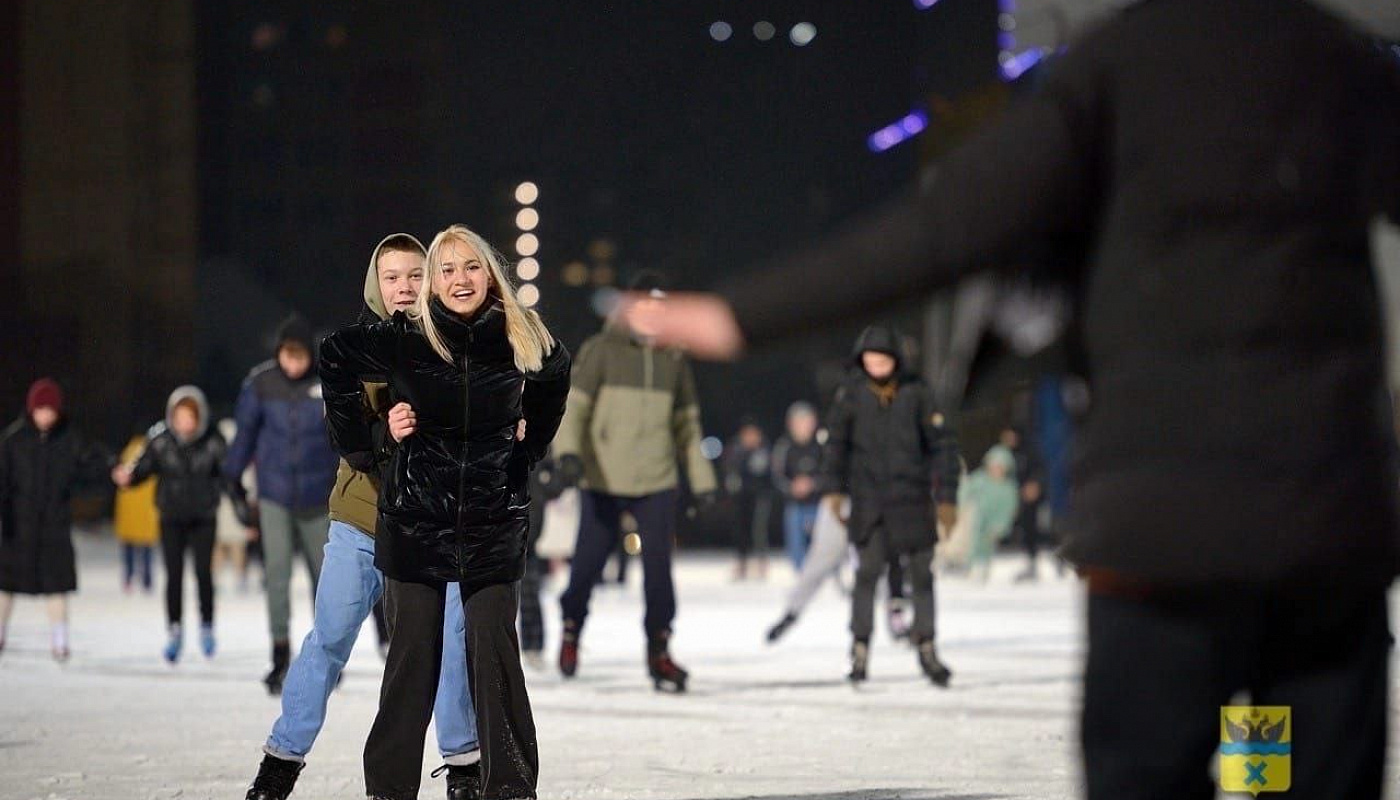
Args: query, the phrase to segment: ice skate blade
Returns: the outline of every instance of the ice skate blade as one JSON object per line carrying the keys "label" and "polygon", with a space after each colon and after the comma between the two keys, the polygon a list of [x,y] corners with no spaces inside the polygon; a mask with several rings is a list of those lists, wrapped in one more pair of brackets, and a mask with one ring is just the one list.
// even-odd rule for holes
{"label": "ice skate blade", "polygon": [[660,693],[682,694],[687,692],[686,682],[682,681],[678,682],[671,682],[664,679],[656,678],[654,681],[654,690]]}

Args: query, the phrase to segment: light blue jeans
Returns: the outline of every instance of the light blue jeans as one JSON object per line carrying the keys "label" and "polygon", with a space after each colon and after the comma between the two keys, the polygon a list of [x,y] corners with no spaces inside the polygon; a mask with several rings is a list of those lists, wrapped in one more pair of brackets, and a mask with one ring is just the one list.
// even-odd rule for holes
{"label": "light blue jeans", "polygon": [[[282,691],[282,711],[264,748],[268,755],[303,762],[324,724],[328,699],[349,657],[363,624],[384,591],[384,577],[374,565],[375,540],[355,527],[332,520],[316,595],[314,624],[290,668]],[[448,763],[474,762],[478,744],[475,712],[466,682],[465,618],[457,584],[448,584],[445,608],[443,654],[434,712],[439,751]]]}

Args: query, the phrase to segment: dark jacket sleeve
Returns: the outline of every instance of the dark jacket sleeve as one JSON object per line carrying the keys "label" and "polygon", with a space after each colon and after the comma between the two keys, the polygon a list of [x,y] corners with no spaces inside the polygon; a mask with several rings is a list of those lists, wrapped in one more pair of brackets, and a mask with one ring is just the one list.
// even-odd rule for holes
{"label": "dark jacket sleeve", "polygon": [[771,452],[770,477],[775,490],[784,497],[790,497],[792,480],[789,474],[788,462],[791,451],[791,441],[786,435],[778,439]]}
{"label": "dark jacket sleeve", "polygon": [[570,388],[571,359],[568,351],[561,342],[556,342],[554,349],[546,358],[540,371],[527,374],[522,400],[522,409],[526,425],[526,433],[523,443],[532,465],[544,459],[562,421]]}
{"label": "dark jacket sleeve", "polygon": [[820,489],[825,494],[836,493],[845,494],[849,492],[849,468],[855,408],[850,386],[844,384],[837,389],[827,415],[825,426],[828,438],[822,448]]}
{"label": "dark jacket sleeve", "polygon": [[242,497],[245,493],[242,488],[242,475],[253,460],[256,445],[264,418],[264,409],[253,378],[248,378],[242,387],[235,406],[236,435],[224,462],[224,478],[232,496]]}
{"label": "dark jacket sleeve", "polygon": [[1087,54],[1076,50],[1060,59],[1042,91],[1011,108],[1002,118],[925,173],[919,185],[810,248],[763,266],[719,289],[729,299],[750,346],[869,314],[869,310],[924,295],[978,269],[993,267],[1031,242],[1082,232],[1091,198],[1097,134],[1093,76]]}
{"label": "dark jacket sleeve", "polygon": [[157,473],[159,468],[159,462],[156,456],[156,450],[159,445],[160,437],[158,436],[149,440],[131,466],[131,478],[130,482],[132,486],[138,485]]}
{"label": "dark jacket sleeve", "polygon": [[397,313],[392,319],[374,323],[349,326],[330,334],[321,341],[318,362],[326,413],[326,423],[332,444],[341,456],[358,460],[362,454],[374,454],[377,444],[374,427],[374,415],[370,412],[364,382],[365,378],[386,376],[391,373],[399,337],[407,334],[404,322]]}
{"label": "dark jacket sleeve", "polygon": [[116,461],[115,455],[99,441],[87,438],[79,433],[77,447],[78,460],[75,481],[77,488],[88,489],[100,488],[111,489],[110,472]]}

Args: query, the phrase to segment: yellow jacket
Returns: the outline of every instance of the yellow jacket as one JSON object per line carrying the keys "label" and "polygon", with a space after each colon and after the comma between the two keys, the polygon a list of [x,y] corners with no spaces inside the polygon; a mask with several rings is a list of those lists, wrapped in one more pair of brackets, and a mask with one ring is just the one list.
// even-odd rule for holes
{"label": "yellow jacket", "polygon": [[[155,503],[157,479],[152,479],[130,488],[118,489],[115,502],[114,529],[118,541],[127,544],[142,546],[156,545],[159,537],[159,518]],[[146,440],[144,436],[134,436],[122,451],[119,463],[132,463],[140,454],[144,448]]]}

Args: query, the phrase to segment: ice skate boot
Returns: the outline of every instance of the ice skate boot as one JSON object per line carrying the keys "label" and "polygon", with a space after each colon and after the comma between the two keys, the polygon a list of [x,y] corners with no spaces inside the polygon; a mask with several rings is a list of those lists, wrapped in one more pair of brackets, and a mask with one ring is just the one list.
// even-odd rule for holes
{"label": "ice skate boot", "polygon": [[211,658],[215,655],[216,649],[216,641],[214,633],[213,626],[209,624],[201,625],[201,648],[203,653],[206,658]]}
{"label": "ice skate boot", "polygon": [[656,690],[680,693],[685,692],[688,679],[688,672],[675,662],[669,653],[669,632],[650,637],[647,646],[647,659],[648,669]]}
{"label": "ice skate boot", "polygon": [[288,642],[277,642],[273,644],[272,659],[272,668],[263,680],[270,695],[275,696],[280,696],[289,666],[290,660],[290,646]]}
{"label": "ice skate boot", "polygon": [[950,669],[938,659],[932,639],[918,643],[918,658],[921,669],[932,683],[942,688],[946,688],[950,682],[952,673]]}
{"label": "ice skate boot", "polygon": [[784,615],[777,623],[770,628],[766,635],[766,639],[769,644],[775,643],[794,625],[797,620],[796,616],[789,612]]}
{"label": "ice skate boot", "polygon": [[576,623],[566,620],[562,637],[558,663],[561,674],[566,678],[573,678],[577,673],[579,657],[579,632]]}
{"label": "ice skate boot", "polygon": [[854,684],[860,684],[868,679],[868,667],[869,647],[868,642],[858,640],[853,643],[851,651],[851,668],[847,678]]}
{"label": "ice skate boot", "polygon": [[291,794],[299,774],[304,767],[304,763],[278,758],[266,754],[252,785],[245,796],[245,800],[285,800]]}
{"label": "ice skate boot", "polygon": [[446,794],[447,800],[481,800],[481,768],[479,762],[469,765],[462,766],[445,764],[432,772],[431,777],[436,778],[446,771]]}
{"label": "ice skate boot", "polygon": [[182,648],[183,640],[182,628],[180,623],[171,623],[168,629],[168,640],[163,652],[164,660],[173,665],[178,662]]}

